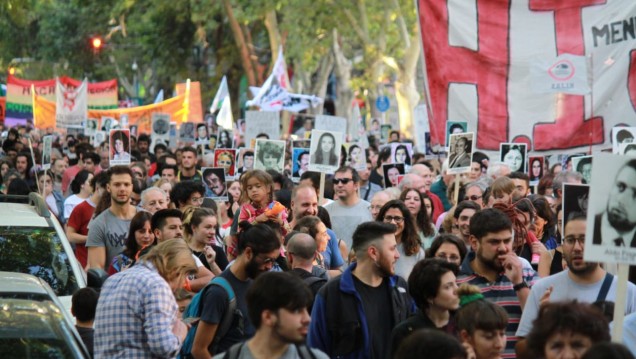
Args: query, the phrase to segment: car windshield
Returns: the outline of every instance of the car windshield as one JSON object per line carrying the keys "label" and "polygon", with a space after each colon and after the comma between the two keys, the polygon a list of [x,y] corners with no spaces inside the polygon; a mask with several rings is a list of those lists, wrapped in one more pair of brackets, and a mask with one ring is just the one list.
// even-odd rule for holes
{"label": "car windshield", "polygon": [[18,272],[30,274],[43,279],[49,284],[57,296],[70,296],[79,288],[78,281],[73,272],[69,258],[54,228],[36,227],[9,227],[0,227],[0,271]]}

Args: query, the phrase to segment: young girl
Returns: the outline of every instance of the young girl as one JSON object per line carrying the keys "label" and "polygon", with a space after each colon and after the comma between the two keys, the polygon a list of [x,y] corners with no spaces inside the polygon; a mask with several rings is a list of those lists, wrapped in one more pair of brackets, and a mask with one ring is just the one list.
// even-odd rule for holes
{"label": "young girl", "polygon": [[[273,179],[267,172],[260,170],[252,170],[243,174],[240,179],[242,190],[240,200],[242,204],[240,208],[239,219],[239,223],[246,221],[252,224],[262,223],[272,221],[279,223],[281,225],[283,238],[291,229],[287,221],[287,214],[283,205],[276,201],[273,201]],[[233,258],[238,255],[237,248],[237,238],[233,237],[228,248],[228,254]],[[238,231],[240,232],[240,226]]]}
{"label": "young girl", "polygon": [[508,316],[505,310],[500,306],[484,298],[477,286],[462,284],[457,291],[460,298],[460,308],[455,314],[457,334],[467,351],[469,359],[499,359],[506,346],[506,334],[505,332],[508,321]]}
{"label": "young girl", "polygon": [[223,241],[218,236],[218,221],[216,213],[212,209],[206,208],[188,207],[184,212],[184,219],[183,223],[184,229],[184,236],[191,250],[212,273],[216,275],[220,274],[228,266],[228,261],[223,248],[219,244]]}

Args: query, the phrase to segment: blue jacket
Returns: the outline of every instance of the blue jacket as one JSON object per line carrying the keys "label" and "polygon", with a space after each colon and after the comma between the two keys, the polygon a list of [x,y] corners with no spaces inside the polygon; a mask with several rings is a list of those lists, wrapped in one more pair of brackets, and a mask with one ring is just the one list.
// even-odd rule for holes
{"label": "blue jacket", "polygon": [[[312,311],[312,318],[308,338],[308,345],[313,348],[320,349],[332,358],[352,358],[365,359],[370,358],[370,336],[361,298],[355,287],[352,272],[356,266],[356,262],[347,268],[343,274],[333,279],[323,286],[316,297]],[[392,305],[392,319],[394,325],[406,319],[415,309],[414,303],[408,293],[406,281],[397,275],[390,278]],[[387,333],[387,341],[390,337],[390,333]]]}

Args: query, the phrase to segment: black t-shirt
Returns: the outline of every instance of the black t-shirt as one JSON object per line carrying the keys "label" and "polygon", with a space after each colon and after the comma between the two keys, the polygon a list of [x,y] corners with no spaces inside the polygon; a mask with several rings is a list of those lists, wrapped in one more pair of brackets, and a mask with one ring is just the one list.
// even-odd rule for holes
{"label": "black t-shirt", "polygon": [[[319,290],[327,283],[327,279],[315,276],[315,275],[303,269],[299,268],[294,268],[289,272],[298,276],[306,282],[309,286],[311,290],[314,297],[315,298]],[[310,278],[319,278],[311,281],[311,286],[309,283]],[[310,313],[313,306],[313,304],[309,309]]]}
{"label": "black t-shirt", "polygon": [[88,328],[84,327],[76,326],[76,329],[81,338],[89,353],[92,358],[94,354],[94,329],[92,328]]}
{"label": "black t-shirt", "polygon": [[[223,272],[229,263],[226,255],[223,248],[214,244],[212,247],[216,253],[215,262]],[[198,257],[206,268],[211,271],[211,268],[205,256],[204,252],[200,252],[192,250],[193,254]]]}
{"label": "black t-shirt", "polygon": [[[239,318],[234,317],[232,326],[220,342],[218,347],[215,354],[225,351],[234,344],[243,341],[250,339],[255,333],[255,329],[249,319],[248,314],[247,304],[245,299],[247,290],[251,284],[253,280],[241,281],[228,269],[219,275],[226,279],[232,287],[236,297],[237,303],[237,308],[242,313],[244,330],[242,334],[239,325]],[[202,300],[201,321],[211,324],[218,324],[222,321],[223,315],[228,309],[229,304],[227,292],[222,288],[216,285],[211,285],[203,294],[201,300]]]}
{"label": "black t-shirt", "polygon": [[370,340],[371,354],[370,358],[375,359],[382,359],[390,357],[390,341],[392,330],[394,326],[394,319],[392,315],[392,309],[389,281],[386,277],[380,286],[376,287],[369,286],[358,279],[357,277],[353,276],[356,290],[359,294],[363,303],[363,309],[366,317]]}
{"label": "black t-shirt", "polygon": [[370,175],[369,178],[369,182],[374,183],[384,188],[384,180],[383,176],[379,175],[376,171],[377,170],[372,170]]}

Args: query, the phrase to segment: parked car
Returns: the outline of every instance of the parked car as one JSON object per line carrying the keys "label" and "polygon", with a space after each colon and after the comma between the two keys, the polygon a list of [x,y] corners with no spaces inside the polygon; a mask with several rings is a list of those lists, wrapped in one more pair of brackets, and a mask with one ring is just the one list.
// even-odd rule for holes
{"label": "parked car", "polygon": [[90,357],[79,335],[73,325],[53,302],[24,299],[0,298],[0,358],[66,358],[81,359]]}
{"label": "parked car", "polygon": [[70,244],[61,225],[48,209],[43,198],[36,193],[32,193],[28,196],[14,196],[0,195],[0,271],[24,273],[33,275],[45,281],[59,299],[68,313],[70,313],[72,294],[77,290],[86,286],[85,274],[75,257]]}

